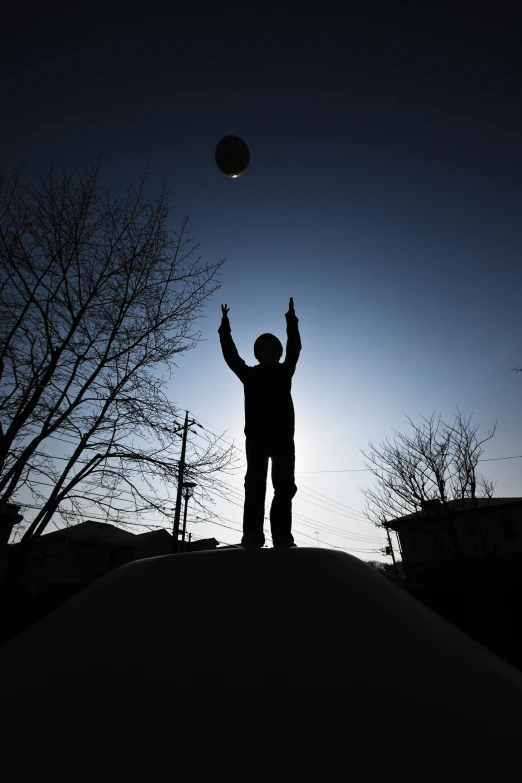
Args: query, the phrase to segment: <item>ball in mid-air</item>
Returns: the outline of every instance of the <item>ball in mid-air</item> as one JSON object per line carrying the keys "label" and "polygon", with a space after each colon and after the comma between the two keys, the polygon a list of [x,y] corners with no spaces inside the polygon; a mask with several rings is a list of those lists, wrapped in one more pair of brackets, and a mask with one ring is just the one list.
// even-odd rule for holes
{"label": "ball in mid-air", "polygon": [[215,161],[220,171],[226,176],[230,178],[236,178],[242,175],[246,170],[250,161],[250,154],[248,146],[240,137],[233,135],[229,135],[222,138],[216,146],[215,155]]}

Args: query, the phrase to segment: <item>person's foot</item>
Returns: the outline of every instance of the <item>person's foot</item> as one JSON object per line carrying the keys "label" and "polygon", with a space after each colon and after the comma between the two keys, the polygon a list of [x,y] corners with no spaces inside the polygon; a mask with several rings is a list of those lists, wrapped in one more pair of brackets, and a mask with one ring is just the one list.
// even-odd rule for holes
{"label": "person's foot", "polygon": [[244,548],[251,549],[263,548],[265,542],[265,538],[263,534],[260,534],[251,532],[242,536],[241,546]]}
{"label": "person's foot", "polygon": [[297,547],[292,537],[287,538],[273,539],[273,544],[274,548],[292,548]]}

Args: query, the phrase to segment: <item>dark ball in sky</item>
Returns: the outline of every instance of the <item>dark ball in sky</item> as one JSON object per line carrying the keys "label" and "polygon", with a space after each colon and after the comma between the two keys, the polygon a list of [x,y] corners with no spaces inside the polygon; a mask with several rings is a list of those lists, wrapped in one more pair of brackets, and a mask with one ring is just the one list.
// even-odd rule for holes
{"label": "dark ball in sky", "polygon": [[229,135],[222,138],[216,146],[215,155],[216,164],[221,172],[228,177],[232,178],[236,178],[242,175],[246,170],[250,161],[250,154],[248,146],[240,137],[233,135]]}

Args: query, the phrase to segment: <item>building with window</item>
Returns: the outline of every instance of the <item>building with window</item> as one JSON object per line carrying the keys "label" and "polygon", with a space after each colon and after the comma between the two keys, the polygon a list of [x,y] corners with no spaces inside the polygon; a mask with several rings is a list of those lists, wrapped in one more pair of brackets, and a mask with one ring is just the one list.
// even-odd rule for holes
{"label": "building with window", "polygon": [[450,580],[460,572],[462,559],[466,561],[468,571],[484,581],[515,581],[522,578],[522,497],[508,498],[489,498],[454,500],[443,504],[440,500],[426,501],[420,511],[398,518],[387,523],[388,528],[395,531],[399,539],[403,563],[410,584],[424,584],[428,582]]}
{"label": "building with window", "polygon": [[[85,522],[47,533],[35,539],[32,543],[27,564],[20,575],[17,588],[17,600],[18,630],[32,623],[111,571],[132,561],[172,554],[172,535],[164,529],[136,534],[110,524],[93,521]],[[186,551],[217,548],[217,539],[203,539],[185,544]],[[5,549],[2,566],[6,567],[19,544],[11,544]]]}

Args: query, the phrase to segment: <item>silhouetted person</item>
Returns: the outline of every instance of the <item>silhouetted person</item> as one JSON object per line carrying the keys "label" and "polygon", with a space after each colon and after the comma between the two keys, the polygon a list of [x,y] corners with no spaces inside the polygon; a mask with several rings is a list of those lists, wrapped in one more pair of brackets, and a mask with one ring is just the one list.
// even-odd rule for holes
{"label": "silhouetted person", "polygon": [[271,457],[274,495],[270,511],[271,532],[274,546],[287,548],[295,545],[291,530],[292,524],[292,499],[298,490],[295,484],[295,447],[294,443],[295,421],[291,389],[292,379],[302,346],[292,297],[290,299],[289,310],[286,314],[287,330],[287,344],[285,360],[279,363],[284,349],[276,336],[265,332],[254,343],[254,354],[259,363],[253,367],[248,366],[240,357],[232,338],[227,305],[222,305],[222,321],[218,331],[224,358],[230,368],[243,383],[245,399],[245,426],[247,465],[245,480],[245,495],[242,546],[248,548],[262,547],[265,542],[264,529],[264,516],[268,462]]}

